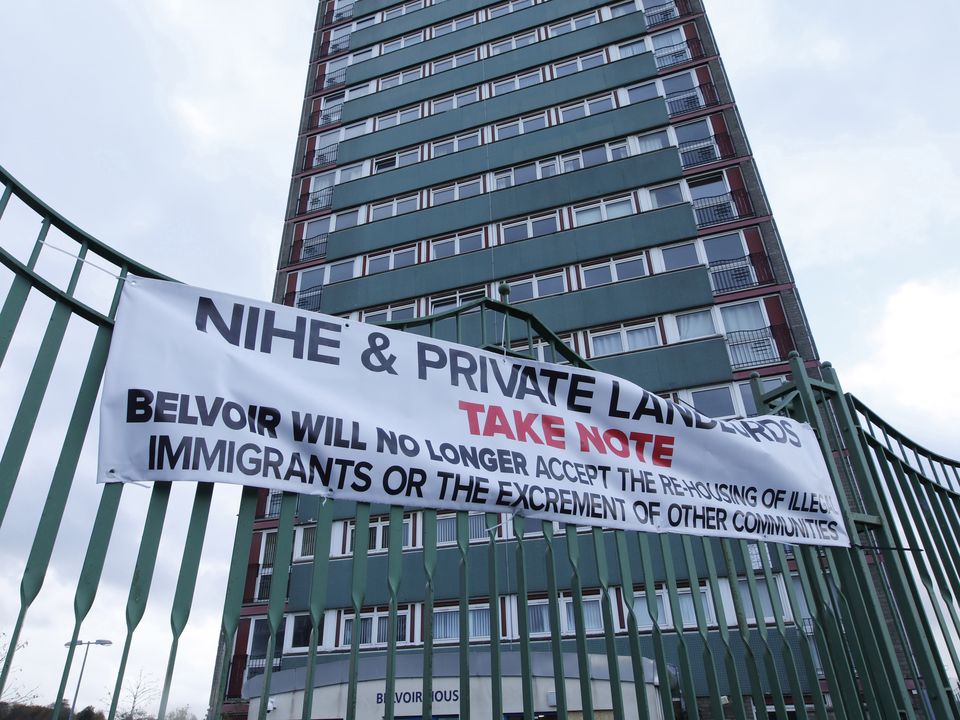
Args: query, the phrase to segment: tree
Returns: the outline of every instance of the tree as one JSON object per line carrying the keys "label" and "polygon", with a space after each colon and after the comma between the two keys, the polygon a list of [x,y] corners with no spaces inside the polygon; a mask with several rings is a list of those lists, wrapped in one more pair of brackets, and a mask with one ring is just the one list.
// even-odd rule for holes
{"label": "tree", "polygon": [[189,706],[185,705],[177,708],[170,712],[166,713],[165,720],[198,720],[196,715],[190,711]]}
{"label": "tree", "polygon": [[102,710],[95,710],[92,706],[88,706],[81,710],[75,713],[75,720],[106,720],[105,715]]}
{"label": "tree", "polygon": [[[0,695],[0,703],[12,705],[27,705],[37,697],[36,687],[28,689],[16,682],[15,676],[20,673],[22,669],[14,667],[8,677],[7,682]],[[0,633],[0,667],[5,663],[8,653],[13,653],[27,646],[27,642],[20,642],[11,651],[6,633]]]}
{"label": "tree", "polygon": [[136,679],[129,682],[122,692],[121,701],[118,705],[117,720],[154,720],[154,716],[147,711],[146,706],[150,705],[158,694],[156,682],[149,676],[145,676],[141,668]]}

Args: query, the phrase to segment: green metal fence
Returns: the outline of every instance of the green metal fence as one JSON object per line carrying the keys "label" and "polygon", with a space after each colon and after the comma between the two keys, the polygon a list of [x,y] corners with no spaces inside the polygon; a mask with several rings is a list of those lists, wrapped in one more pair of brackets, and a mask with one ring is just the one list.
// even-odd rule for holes
{"label": "green metal fence", "polygon": [[[827,364],[813,378],[794,355],[790,382],[766,394],[753,382],[758,408],[811,422],[820,440],[854,543],[849,550],[560,527],[516,516],[486,515],[487,542],[472,542],[469,515],[457,514],[455,544],[440,546],[436,511],[422,511],[422,544],[413,555],[402,547],[404,509],[390,507],[386,560],[371,558],[367,544],[373,507],[356,504],[353,557],[331,561],[331,527],[337,516],[333,501],[318,504],[306,610],[311,620],[310,650],[298,660],[304,688],[313,688],[325,652],[317,650],[322,619],[334,601],[358,619],[370,603],[384,599],[389,611],[386,647],[373,652],[361,648],[360,632],[353,632],[349,649],[345,718],[356,718],[363,664],[385,661],[384,718],[394,718],[398,659],[412,651],[422,656],[422,717],[434,716],[433,690],[439,662],[458,665],[460,718],[480,717],[471,699],[474,653],[489,652],[489,716],[500,719],[517,698],[505,696],[504,657],[518,652],[521,717],[535,718],[534,658],[551,659],[556,717],[818,718],[960,718],[956,683],[960,667],[960,516],[958,464],[911,443],[843,390]],[[85,364],[58,447],[59,453],[21,579],[19,611],[10,628],[10,648],[0,672],[0,692],[9,678],[28,611],[42,589],[70,491],[100,495],[73,600],[73,640],[65,656],[53,716],[58,718],[77,639],[98,591],[111,543],[130,541],[113,535],[124,492],[121,484],[93,487],[92,474],[78,471],[105,363],[120,288],[128,273],[157,278],[157,274],[110,249],[65,220],[0,169],[0,232],[11,204],[30,217],[37,235],[19,254],[4,241],[0,254],[9,282],[0,315],[0,361],[17,333],[43,330],[33,363],[15,389],[19,399],[0,457],[0,527],[17,484],[34,481],[23,469],[56,363],[64,354]],[[203,542],[212,512],[237,513],[224,606],[212,717],[220,717],[230,693],[232,650],[240,621],[259,491],[245,487],[238,507],[216,508],[211,484],[196,484],[170,614],[170,650],[157,654],[163,678],[158,717],[165,716],[180,640],[191,616]],[[504,352],[583,363],[529,313],[486,300],[437,317],[400,323],[399,329],[455,339]],[[126,607],[126,632],[108,718],[114,719],[132,641],[147,608],[171,490],[169,482],[152,484]],[[269,698],[277,664],[286,670],[276,638],[289,607],[287,594],[297,516],[307,515],[294,493],[281,498],[269,597],[259,607],[271,630],[256,696]],[[397,647],[398,605],[413,593],[423,607],[422,641],[415,649]],[[451,649],[434,643],[434,609],[453,587],[459,612],[459,642]],[[480,598],[489,606],[490,638],[479,646],[470,640],[470,600]],[[529,631],[531,600],[546,597],[549,635]],[[517,636],[501,634],[501,598],[516,601]],[[67,257],[72,267],[62,278],[43,273],[43,259],[51,253]],[[75,323],[91,329],[88,347],[65,346],[64,337]],[[36,292],[53,302],[48,315],[24,311]],[[305,692],[299,717],[313,719],[312,692]],[[584,608],[598,601],[602,630],[598,630]],[[252,704],[260,720],[267,718],[267,702]],[[561,592],[572,601],[570,631]],[[102,282],[99,291],[89,291],[90,273]],[[644,691],[656,679],[656,695]]]}

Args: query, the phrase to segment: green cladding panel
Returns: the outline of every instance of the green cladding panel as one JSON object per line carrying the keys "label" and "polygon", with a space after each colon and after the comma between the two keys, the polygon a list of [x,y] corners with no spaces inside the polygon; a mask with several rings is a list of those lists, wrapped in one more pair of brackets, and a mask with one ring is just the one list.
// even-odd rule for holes
{"label": "green cladding panel", "polygon": [[687,387],[729,382],[732,376],[725,340],[721,338],[711,338],[675,345],[591,360],[597,370],[622,377],[653,392],[671,391]]}
{"label": "green cladding panel", "polygon": [[493,222],[515,218],[591,199],[633,190],[640,187],[665,181],[680,176],[680,159],[675,147],[661,150],[497,191],[391,218],[365,224],[332,233],[328,241],[327,258],[331,260],[411,242]]}
{"label": "green cladding panel", "polygon": [[[637,15],[628,15],[578,31],[539,42],[477,62],[428,76],[420,79],[345,102],[341,120],[349,122],[447,94],[497,78],[507,76],[637,36]],[[423,56],[412,64],[416,65],[430,59],[444,56],[474,46],[459,36],[470,34],[472,30],[482,31],[489,23],[484,24],[375,59],[349,68],[347,82],[352,84],[351,71],[372,63],[378,71],[371,77],[379,77],[408,66],[412,63],[395,58],[408,52]],[[438,53],[432,52],[428,46],[449,38],[458,40],[455,48]],[[363,77],[355,79],[362,82],[372,78]],[[540,7],[549,8],[552,3]]]}
{"label": "green cladding panel", "polygon": [[[576,99],[595,95],[655,76],[656,70],[652,52],[638,55],[526,88],[522,91],[487,99],[481,103],[431,116],[345,141],[339,144],[338,162],[346,164],[467,130],[484,124],[507,119]],[[343,107],[346,113],[349,102]]]}
{"label": "green cladding panel", "polygon": [[602,113],[451,154],[438,157],[409,166],[362,178],[335,186],[332,202],[333,210],[352,207],[374,200],[396,196],[426,187],[562,152],[574,147],[584,147],[667,125],[668,119],[665,103],[660,99],[654,99],[625,107],[616,113]]}

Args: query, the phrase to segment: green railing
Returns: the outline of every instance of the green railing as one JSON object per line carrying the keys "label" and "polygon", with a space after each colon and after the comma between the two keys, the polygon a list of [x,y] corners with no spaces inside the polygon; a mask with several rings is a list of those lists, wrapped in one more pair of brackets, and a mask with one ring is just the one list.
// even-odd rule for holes
{"label": "green railing", "polygon": [[[345,717],[355,719],[366,666],[384,667],[383,717],[394,718],[400,661],[420,657],[423,717],[433,716],[436,677],[457,677],[460,717],[499,717],[519,706],[526,720],[543,711],[540,691],[548,683],[557,717],[818,718],[960,718],[956,693],[960,639],[960,517],[958,464],[909,442],[842,389],[828,364],[813,377],[794,355],[789,382],[766,394],[754,383],[758,407],[810,422],[818,434],[855,546],[838,549],[553,526],[516,515],[486,515],[487,540],[478,543],[466,513],[457,514],[454,544],[439,543],[437,511],[418,511],[422,527],[418,548],[403,549],[404,509],[321,502],[312,511],[296,494],[284,493],[280,505],[269,595],[257,611],[270,627],[262,674],[247,682],[255,714],[263,720],[278,672],[311,690],[331,657],[347,661]],[[23,248],[0,247],[0,257],[10,281],[0,311],[0,361],[18,333],[43,331],[34,359],[15,389],[18,404],[0,458],[0,527],[18,483],[37,482],[23,467],[59,357],[86,364],[61,437],[55,438],[58,456],[22,576],[19,607],[0,677],[0,692],[10,676],[28,612],[42,589],[70,491],[100,494],[73,599],[74,626],[53,711],[58,718],[77,639],[101,583],[124,491],[119,483],[93,489],[89,473],[78,472],[107,353],[119,290],[128,274],[159,277],[71,225],[0,169],[0,233],[16,203],[18,224],[28,215],[37,235]],[[509,354],[584,363],[535,318],[506,304],[483,300],[437,316],[395,324],[399,329],[452,339]],[[163,677],[158,717],[165,713],[181,638],[190,618],[202,548],[212,512],[233,515],[237,506],[217,507],[209,484],[196,484],[169,614],[170,650],[156,654]],[[228,694],[231,664],[242,614],[259,490],[245,487],[241,496],[227,581],[211,718],[221,717]],[[170,483],[153,483],[126,605],[126,631],[108,717],[114,719],[133,638],[145,615],[170,497]],[[372,651],[362,647],[360,623],[355,623],[349,648],[337,653],[318,646],[325,613],[345,610],[357,619],[373,604],[388,607],[387,646]],[[288,597],[295,530],[310,516],[316,527],[305,607],[291,608]],[[308,613],[311,629],[309,651],[292,660],[277,647],[277,633],[291,609]],[[459,640],[450,648],[434,640],[434,609],[452,601],[459,610]],[[422,609],[422,628],[414,647],[397,646],[398,607],[412,602]],[[349,558],[331,559],[331,528],[347,514],[353,517],[355,545]],[[371,515],[389,513],[389,542],[385,559],[369,553]],[[471,600],[488,606],[490,639],[471,643]],[[64,340],[75,322],[90,328],[92,339],[84,352]],[[313,707],[313,692],[306,692],[296,714],[304,720],[341,710]],[[530,612],[545,600],[549,634],[531,633]],[[50,255],[69,260],[68,273],[46,273]],[[53,307],[40,316],[30,301],[35,293],[46,297]],[[504,611],[514,613],[517,629],[502,633]],[[519,656],[519,673],[508,666]]]}

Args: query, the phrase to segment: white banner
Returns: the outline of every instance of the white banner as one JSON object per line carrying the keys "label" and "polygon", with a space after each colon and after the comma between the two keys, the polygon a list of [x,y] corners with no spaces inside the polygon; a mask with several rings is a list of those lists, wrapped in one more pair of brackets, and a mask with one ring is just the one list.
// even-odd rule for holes
{"label": "white banner", "polygon": [[809,426],[779,416],[716,421],[611,375],[565,366],[521,360],[439,340],[172,283],[137,278],[125,284],[109,356],[102,399],[98,481],[102,482],[176,480],[225,482],[361,501],[431,508],[516,513],[528,517],[605,527],[826,545],[849,545],[837,499],[815,436]]}

